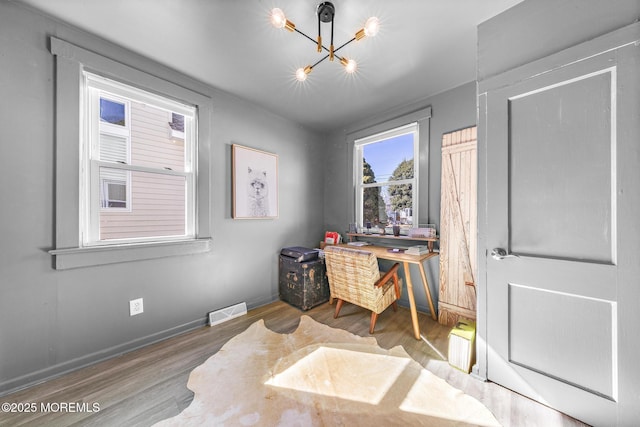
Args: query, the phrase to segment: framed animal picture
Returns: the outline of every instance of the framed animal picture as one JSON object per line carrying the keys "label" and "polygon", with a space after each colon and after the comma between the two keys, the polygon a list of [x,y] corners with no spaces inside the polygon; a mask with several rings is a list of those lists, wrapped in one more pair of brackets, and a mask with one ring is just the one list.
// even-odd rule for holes
{"label": "framed animal picture", "polygon": [[233,219],[272,219],[278,217],[278,155],[235,144],[232,144],[232,188]]}

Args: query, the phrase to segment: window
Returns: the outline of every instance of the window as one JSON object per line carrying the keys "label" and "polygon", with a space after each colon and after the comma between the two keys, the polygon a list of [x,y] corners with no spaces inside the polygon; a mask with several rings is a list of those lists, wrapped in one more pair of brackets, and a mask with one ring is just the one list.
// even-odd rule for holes
{"label": "window", "polygon": [[126,120],[126,103],[104,98],[100,98],[100,119],[101,123],[105,123],[126,128],[127,126],[128,120]]}
{"label": "window", "polygon": [[171,129],[171,136],[177,138],[184,138],[184,116],[176,113],[172,113],[171,121],[169,125]]}
{"label": "window", "polygon": [[[89,73],[85,73],[85,91],[87,108],[83,120],[86,138],[82,142],[86,165],[81,178],[84,188],[82,242],[84,246],[140,241],[153,241],[194,236],[194,200],[192,196],[195,176],[193,165],[195,108]],[[174,127],[178,127],[180,133],[174,133]]]}
{"label": "window", "polygon": [[127,208],[127,181],[117,180],[119,181],[114,181],[107,179],[101,179],[101,207],[104,209]]}
{"label": "window", "polygon": [[[97,143],[99,155],[95,157],[105,162],[125,164],[130,163],[130,134],[128,114],[130,107],[130,102],[123,99],[115,99],[113,95],[105,92],[101,94],[95,90],[93,102],[99,101],[99,122],[98,126],[99,134]],[[100,173],[100,205],[102,209],[129,209],[130,205],[126,202],[130,199],[130,173],[124,170],[105,170]],[[85,123],[95,123],[91,118],[89,113],[85,119]],[[97,111],[95,107],[90,111]]]}
{"label": "window", "polygon": [[417,226],[418,170],[414,163],[418,156],[419,139],[417,122],[381,133],[355,140],[354,166],[356,189],[356,220],[360,228],[370,223],[372,227],[381,226],[400,225],[402,230]]}
{"label": "window", "polygon": [[[111,50],[108,58],[51,36],[50,51],[56,58],[56,178],[55,248],[49,251],[54,257],[54,268],[64,269],[206,252],[211,245],[211,158],[210,145],[212,100],[201,92],[202,86],[193,86],[190,79],[151,61],[117,49]],[[125,65],[126,60],[136,60],[135,67]]]}

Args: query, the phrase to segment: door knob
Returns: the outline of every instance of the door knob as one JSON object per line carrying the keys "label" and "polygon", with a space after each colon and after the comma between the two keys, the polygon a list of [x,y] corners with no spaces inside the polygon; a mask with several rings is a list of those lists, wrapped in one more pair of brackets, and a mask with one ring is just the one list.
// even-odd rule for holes
{"label": "door knob", "polygon": [[517,257],[516,255],[510,254],[504,249],[502,248],[494,248],[491,252],[491,256],[496,260],[501,260],[505,258],[513,257]]}

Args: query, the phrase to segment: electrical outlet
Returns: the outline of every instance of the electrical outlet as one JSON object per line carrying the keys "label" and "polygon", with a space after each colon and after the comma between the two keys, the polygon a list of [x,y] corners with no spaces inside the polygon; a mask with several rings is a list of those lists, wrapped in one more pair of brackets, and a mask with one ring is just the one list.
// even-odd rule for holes
{"label": "electrical outlet", "polygon": [[130,306],[130,316],[138,315],[139,314],[143,313],[144,309],[143,304],[143,298],[137,298],[139,299],[132,300],[129,302]]}

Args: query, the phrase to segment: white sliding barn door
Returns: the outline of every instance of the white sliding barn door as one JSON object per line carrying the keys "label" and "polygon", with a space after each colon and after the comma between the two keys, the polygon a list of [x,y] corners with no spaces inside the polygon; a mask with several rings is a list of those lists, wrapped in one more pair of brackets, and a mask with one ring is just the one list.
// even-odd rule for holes
{"label": "white sliding barn door", "polygon": [[517,79],[512,72],[495,78],[487,88],[480,87],[481,129],[485,138],[486,209],[485,242],[486,300],[486,366],[489,379],[593,425],[627,425],[627,414],[636,413],[638,386],[632,379],[640,365],[636,364],[630,377],[631,361],[638,353],[638,340],[636,308],[640,302],[626,296],[639,296],[638,203],[640,158],[638,125],[639,73],[639,50],[635,44],[623,44],[575,59],[588,50],[585,44],[521,68]]}

